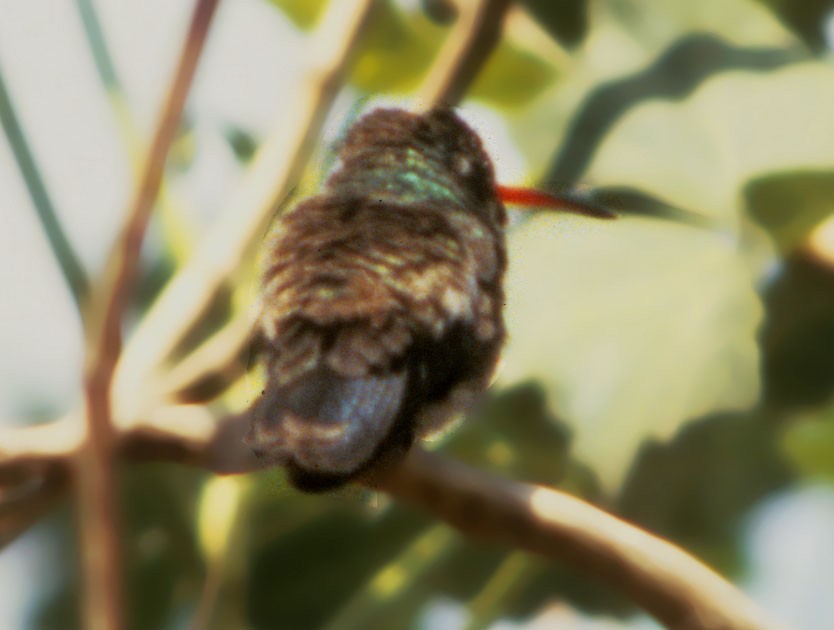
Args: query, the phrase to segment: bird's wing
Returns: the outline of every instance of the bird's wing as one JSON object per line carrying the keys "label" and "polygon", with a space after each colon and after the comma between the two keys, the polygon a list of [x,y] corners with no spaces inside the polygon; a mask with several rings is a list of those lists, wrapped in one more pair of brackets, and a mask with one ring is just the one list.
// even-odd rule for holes
{"label": "bird's wing", "polygon": [[258,454],[288,466],[295,485],[307,490],[322,490],[336,485],[352,477],[372,462],[379,449],[400,440],[404,448],[410,444],[410,435],[397,436],[397,420],[402,415],[407,379],[406,371],[378,376],[346,378],[327,368],[320,368],[291,384],[268,388],[264,396],[257,404],[247,442]]}

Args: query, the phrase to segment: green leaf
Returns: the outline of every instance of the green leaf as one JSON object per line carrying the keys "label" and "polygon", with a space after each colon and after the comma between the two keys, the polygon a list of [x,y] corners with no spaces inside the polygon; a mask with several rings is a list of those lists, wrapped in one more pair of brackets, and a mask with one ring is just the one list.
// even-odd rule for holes
{"label": "green leaf", "polygon": [[[251,550],[248,601],[249,626],[261,628],[287,627],[292,628],[321,627],[342,605],[352,600],[365,584],[423,532],[427,524],[426,520],[400,510],[390,510],[381,514],[367,509],[363,512],[360,502],[344,500],[338,503],[331,499],[330,509],[314,520],[263,542]],[[323,497],[298,498],[296,493],[282,500],[287,507],[300,503],[323,502]],[[405,589],[412,582],[413,576],[405,575]],[[274,526],[282,527],[279,520]]]}
{"label": "green leaf", "polygon": [[824,27],[824,22],[830,15],[832,8],[832,0],[804,0],[800,2],[793,0],[758,0],[763,4],[771,8],[787,24],[802,36],[807,43],[817,49],[825,49],[826,45]]}
{"label": "green leaf", "polygon": [[[555,138],[564,132],[575,151],[561,153],[551,176],[569,173],[568,183],[580,175],[595,185],[635,189],[702,216],[714,225],[711,231],[635,218],[600,223],[542,215],[532,218],[511,236],[507,305],[510,339],[506,354],[505,383],[536,378],[546,387],[553,409],[573,427],[575,454],[594,469],[607,489],[616,489],[640,445],[648,438],[667,439],[688,421],[712,412],[745,409],[759,398],[759,352],[756,335],[764,312],[755,288],[773,255],[768,238],[746,220],[741,202],[746,183],[765,174],[808,169],[827,170],[834,162],[834,67],[818,62],[791,63],[777,51],[736,49],[722,40],[694,37],[681,53],[664,51],[668,68],[658,63],[631,79],[618,79],[606,103],[590,97],[564,127],[553,112],[567,111],[570,95],[554,92],[548,100]],[[588,55],[599,55],[603,37],[623,55],[623,68],[645,56],[645,50],[626,46],[622,37],[643,32],[647,27],[635,16],[599,24],[588,36]],[[683,73],[701,48],[726,56],[711,72],[692,71],[688,83],[674,76],[677,67]],[[760,14],[738,38],[747,44],[779,29]],[[522,141],[543,136],[541,118],[533,129],[534,117],[518,121]],[[647,40],[668,43],[665,35],[645,33]],[[712,21],[716,33],[727,31]]]}
{"label": "green leaf", "polygon": [[785,46],[796,42],[795,36],[765,7],[753,0],[705,0],[695,3],[681,2],[677,0],[657,0],[649,4],[634,0],[604,0],[603,2],[591,3],[593,21],[601,19],[615,23],[627,33],[638,46],[648,49],[666,46],[686,32],[705,32],[718,35],[736,44],[747,46]]}
{"label": "green leaf", "polygon": [[391,608],[395,608],[399,600],[414,590],[415,583],[429,570],[448,555],[458,543],[458,538],[455,532],[443,523],[426,529],[409,544],[391,561],[382,566],[363,588],[357,591],[336,613],[325,626],[329,630],[336,630],[340,628],[369,628],[383,614],[391,615]]}
{"label": "green leaf", "polygon": [[430,66],[442,43],[444,35],[449,30],[438,26],[424,16],[421,12],[405,13],[386,3],[380,3],[373,12],[364,36],[360,53],[351,73],[351,82],[363,91],[370,93],[406,93],[416,88]]}
{"label": "green leaf", "polygon": [[791,424],[784,435],[782,444],[787,457],[803,476],[821,478],[834,483],[834,408],[830,408],[822,413],[814,414],[809,414]]}
{"label": "green leaf", "polygon": [[[387,3],[382,3],[373,14],[364,38],[361,51],[351,74],[351,81],[355,86],[368,93],[382,93],[405,94],[416,89],[424,79],[451,30],[437,25],[419,11],[402,11]],[[519,46],[505,38],[491,55],[472,87],[471,96],[498,106],[517,106],[528,102],[543,91],[550,84],[556,72],[552,64],[531,50]]]}
{"label": "green leaf", "polygon": [[308,30],[315,26],[326,4],[325,0],[270,0],[272,4],[279,8],[296,26],[303,30]]}
{"label": "green leaf", "polygon": [[517,387],[505,388],[482,403],[477,410],[449,435],[444,451],[454,457],[466,461],[479,468],[491,470],[501,475],[553,485],[559,482],[565,477],[569,438],[563,426],[559,425],[548,409],[545,393],[541,387],[533,383],[524,383]]}
{"label": "green leaf", "polygon": [[[675,0],[662,0],[648,4],[625,0],[607,0],[591,4],[590,31],[572,58],[570,67],[552,85],[546,95],[514,122],[515,131],[531,164],[538,169],[549,160],[555,148],[568,142],[571,146],[561,148],[568,163],[576,161],[571,147],[578,142],[587,151],[596,151],[599,139],[624,113],[642,102],[684,98],[710,78],[721,73],[743,71],[763,71],[802,57],[803,53],[795,37],[758,3],[745,0],[707,0],[697,3],[682,3]],[[555,184],[571,184],[575,179],[566,179],[560,171]],[[587,165],[571,165],[580,175]]]}
{"label": "green leaf", "polygon": [[745,190],[748,209],[752,217],[765,228],[783,253],[789,253],[798,247],[816,225],[834,212],[834,171],[800,171],[774,174],[751,181]]}
{"label": "green leaf", "polygon": [[523,4],[536,20],[556,39],[569,45],[575,44],[585,36],[588,28],[588,0],[570,0],[558,2],[553,2],[549,0],[524,0]]}
{"label": "green leaf", "polygon": [[823,168],[834,164],[834,116],[834,67],[817,61],[787,65],[771,72],[742,72],[722,73],[703,83],[685,101],[653,100],[628,110],[614,123],[590,164],[586,176],[589,180],[607,185],[633,186],[712,217],[730,228],[737,227],[739,216],[739,197],[750,179],[769,173]]}
{"label": "green leaf", "polygon": [[743,571],[738,526],[752,507],[793,482],[793,476],[780,448],[782,418],[760,406],[750,412],[714,415],[687,425],[671,442],[648,444],[642,449],[618,500],[617,513],[682,546],[706,561],[726,575],[739,575]]}
{"label": "green leaf", "polygon": [[799,411],[823,405],[834,396],[834,331],[834,275],[826,264],[811,257],[798,255],[784,259],[767,288],[766,296],[767,320],[760,336],[764,353],[763,376],[766,385],[764,403],[776,409],[790,411]]}
{"label": "green leaf", "polygon": [[471,88],[471,96],[485,101],[497,107],[519,106],[528,102],[541,93],[555,78],[556,72],[552,65],[528,51],[520,50],[504,39],[492,54]]}
{"label": "green leaf", "polygon": [[741,409],[753,403],[759,393],[758,352],[755,335],[763,314],[748,267],[730,238],[681,226],[642,219],[623,219],[605,224],[540,214],[516,231],[510,239],[510,268],[507,281],[507,320],[510,332],[502,380],[511,383],[536,377],[546,388],[556,413],[573,427],[575,455],[592,466],[608,489],[616,488],[645,437],[669,438],[684,421],[718,409]]}

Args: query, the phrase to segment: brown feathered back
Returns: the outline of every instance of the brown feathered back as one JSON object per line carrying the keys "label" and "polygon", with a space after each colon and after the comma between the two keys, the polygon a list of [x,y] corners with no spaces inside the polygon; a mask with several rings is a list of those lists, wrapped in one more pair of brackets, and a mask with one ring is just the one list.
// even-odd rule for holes
{"label": "brown feathered back", "polygon": [[262,327],[267,343],[268,385],[257,410],[248,442],[261,454],[288,467],[293,482],[305,490],[325,489],[343,483],[374,464],[408,449],[414,438],[436,429],[489,382],[504,337],[502,277],[505,269],[504,208],[496,195],[492,166],[475,133],[450,109],[437,109],[423,116],[380,108],[363,117],[348,133],[337,153],[338,162],[320,194],[300,203],[280,219],[266,242],[267,253],[262,285]]}

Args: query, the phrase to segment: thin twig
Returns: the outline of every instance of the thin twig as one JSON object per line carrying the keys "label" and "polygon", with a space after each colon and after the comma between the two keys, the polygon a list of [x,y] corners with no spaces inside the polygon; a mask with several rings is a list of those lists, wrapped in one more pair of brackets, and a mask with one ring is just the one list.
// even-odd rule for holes
{"label": "thin twig", "polygon": [[108,92],[115,91],[121,94],[123,91],[113,61],[106,44],[106,40],[92,0],[76,0],[76,4],[100,79]]}
{"label": "thin twig", "polygon": [[418,93],[417,103],[420,109],[428,109],[436,105],[454,105],[461,99],[475,79],[478,73],[499,41],[505,15],[511,4],[511,0],[462,0],[458,3],[458,17],[425,81]]}
{"label": "thin twig", "polygon": [[[138,124],[131,110],[112,58],[92,0],[75,0],[93,60],[98,74],[106,93],[109,104],[114,116],[120,136],[134,175],[137,179],[141,174],[141,161],[144,153],[143,138]],[[171,224],[176,225],[177,235],[190,234],[180,207],[182,202],[176,199],[167,185],[165,175],[163,171],[156,204],[162,219],[162,225]],[[183,257],[189,252],[178,242],[171,252],[177,263],[182,262]],[[163,236],[168,237],[170,230],[163,230]]]}
{"label": "thin twig", "polygon": [[260,240],[274,212],[298,180],[317,139],[326,115],[342,84],[343,78],[359,42],[363,28],[374,4],[374,0],[333,1],[309,44],[310,72],[293,99],[293,109],[281,113],[271,133],[257,153],[241,187],[197,251],[165,288],[157,300],[144,316],[127,347],[117,376],[116,393],[119,411],[130,417],[138,417],[143,412],[136,385],[166,359],[204,314],[240,265],[251,254],[254,244]]}
{"label": "thin twig", "polygon": [[141,176],[121,233],[116,243],[103,280],[94,297],[88,331],[89,347],[84,383],[87,424],[87,436],[77,461],[77,476],[81,517],[82,555],[85,583],[85,628],[121,628],[123,624],[122,581],[113,460],[113,431],[111,413],[111,386],[116,363],[120,354],[122,317],[134,287],[140,250],[147,223],[161,180],[167,153],[174,136],[218,0],[198,0],[192,18],[176,71],[169,87],[152,142],[144,162]]}
{"label": "thin twig", "polygon": [[41,224],[48,239],[61,271],[78,306],[83,305],[88,289],[88,280],[81,264],[62,228],[53,204],[36,164],[34,156],[26,139],[25,134],[16,114],[1,71],[0,73],[0,120]]}
{"label": "thin twig", "polygon": [[228,385],[245,372],[248,358],[247,351],[254,335],[255,322],[253,317],[243,314],[235,317],[178,363],[163,377],[158,387],[158,392],[161,397],[180,402],[204,402],[220,394]]}

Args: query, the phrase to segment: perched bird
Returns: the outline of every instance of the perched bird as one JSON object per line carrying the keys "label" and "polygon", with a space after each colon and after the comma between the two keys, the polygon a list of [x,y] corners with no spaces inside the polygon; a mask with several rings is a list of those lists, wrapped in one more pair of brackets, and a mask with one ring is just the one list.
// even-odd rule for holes
{"label": "perched bird", "polygon": [[336,150],[337,162],[319,194],[303,201],[279,218],[267,241],[261,292],[261,330],[265,343],[267,381],[264,392],[253,408],[251,428],[246,440],[258,455],[286,467],[292,484],[305,492],[332,489],[406,452],[415,439],[440,429],[485,389],[494,370],[504,338],[502,278],[506,267],[505,212],[490,160],[475,132],[450,108],[438,108],[421,115],[395,109],[375,109],[352,126]]}

